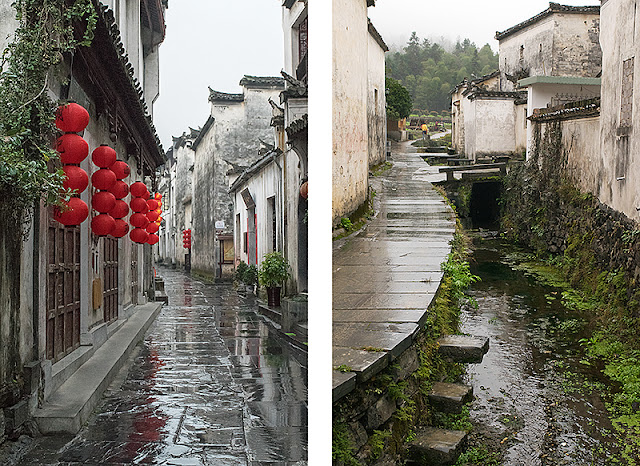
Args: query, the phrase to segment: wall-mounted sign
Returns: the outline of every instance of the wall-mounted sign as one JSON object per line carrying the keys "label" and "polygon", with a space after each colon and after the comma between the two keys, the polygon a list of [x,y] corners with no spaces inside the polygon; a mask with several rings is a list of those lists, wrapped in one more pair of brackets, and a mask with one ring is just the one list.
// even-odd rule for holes
{"label": "wall-mounted sign", "polygon": [[220,220],[215,222],[215,229],[224,229],[225,227],[225,222],[222,220]]}

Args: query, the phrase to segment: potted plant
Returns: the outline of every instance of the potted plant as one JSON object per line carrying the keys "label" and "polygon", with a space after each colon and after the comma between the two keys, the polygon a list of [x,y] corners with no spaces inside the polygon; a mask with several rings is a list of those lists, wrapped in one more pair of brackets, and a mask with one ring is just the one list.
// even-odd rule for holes
{"label": "potted plant", "polygon": [[240,285],[240,283],[244,283],[244,274],[245,274],[248,267],[248,266],[245,262],[241,261],[237,265],[234,278]]}
{"label": "potted plant", "polygon": [[247,266],[245,271],[243,275],[243,282],[245,283],[248,292],[254,292],[254,287],[258,281],[258,270],[256,265],[252,264]]}
{"label": "potted plant", "polygon": [[280,299],[281,285],[290,277],[289,269],[289,265],[287,261],[280,252],[273,252],[265,255],[260,267],[258,274],[261,285],[265,286],[267,290],[268,301],[268,305],[274,307],[280,306]]}

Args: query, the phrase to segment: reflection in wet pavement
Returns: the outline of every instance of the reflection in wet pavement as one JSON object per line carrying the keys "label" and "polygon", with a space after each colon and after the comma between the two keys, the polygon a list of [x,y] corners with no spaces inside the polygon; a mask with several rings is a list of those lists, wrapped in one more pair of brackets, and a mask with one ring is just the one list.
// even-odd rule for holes
{"label": "reflection in wet pavement", "polygon": [[607,464],[609,457],[615,453],[616,445],[610,436],[611,426],[600,393],[609,389],[596,369],[580,363],[582,351],[578,342],[582,336],[578,316],[565,308],[555,296],[558,290],[541,284],[508,266],[505,256],[509,246],[505,243],[476,234],[471,271],[483,280],[473,285],[470,294],[478,300],[478,309],[467,308],[463,313],[463,332],[491,337],[491,346],[482,363],[468,366],[468,381],[473,384],[476,399],[471,406],[471,418],[479,428],[500,436],[506,446],[504,465],[576,465]]}
{"label": "reflection in wet pavement", "polygon": [[121,384],[113,383],[95,414],[77,436],[62,436],[39,438],[20,464],[139,464],[196,465],[307,465],[307,367],[292,356],[288,348],[254,311],[257,307],[253,298],[242,297],[227,284],[204,284],[178,271],[160,268],[169,301],[149,331],[128,373],[123,370]]}

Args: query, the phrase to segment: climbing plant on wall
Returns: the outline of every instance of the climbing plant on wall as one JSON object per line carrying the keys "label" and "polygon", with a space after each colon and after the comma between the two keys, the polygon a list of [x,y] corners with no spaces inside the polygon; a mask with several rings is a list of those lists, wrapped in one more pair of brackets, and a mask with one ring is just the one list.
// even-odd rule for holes
{"label": "climbing plant on wall", "polygon": [[32,208],[43,198],[47,204],[54,204],[69,194],[62,191],[63,174],[61,170],[49,171],[48,163],[59,156],[52,146],[55,131],[54,120],[57,103],[50,98],[49,91],[54,83],[56,68],[63,60],[64,54],[71,53],[78,47],[91,45],[97,17],[92,0],[77,0],[72,3],[65,0],[16,0],[14,4],[18,26],[11,42],[3,52],[0,64],[0,215],[4,223],[21,226],[16,233],[22,233],[29,224]]}

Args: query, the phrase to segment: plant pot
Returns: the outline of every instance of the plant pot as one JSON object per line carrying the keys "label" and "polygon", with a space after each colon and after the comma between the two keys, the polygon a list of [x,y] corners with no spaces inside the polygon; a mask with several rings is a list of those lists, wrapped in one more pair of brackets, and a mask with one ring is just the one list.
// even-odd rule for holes
{"label": "plant pot", "polygon": [[281,287],[267,287],[266,290],[267,290],[268,306],[271,307],[279,307],[280,305],[280,299]]}

